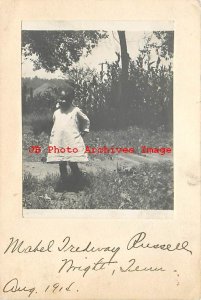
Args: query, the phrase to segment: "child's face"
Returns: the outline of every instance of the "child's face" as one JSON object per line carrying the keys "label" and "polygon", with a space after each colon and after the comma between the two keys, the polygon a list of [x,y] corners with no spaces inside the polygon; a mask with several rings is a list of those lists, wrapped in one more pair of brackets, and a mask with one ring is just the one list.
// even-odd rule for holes
{"label": "child's face", "polygon": [[66,109],[69,108],[72,103],[73,102],[67,99],[62,99],[60,100],[59,101],[60,106],[62,109]]}

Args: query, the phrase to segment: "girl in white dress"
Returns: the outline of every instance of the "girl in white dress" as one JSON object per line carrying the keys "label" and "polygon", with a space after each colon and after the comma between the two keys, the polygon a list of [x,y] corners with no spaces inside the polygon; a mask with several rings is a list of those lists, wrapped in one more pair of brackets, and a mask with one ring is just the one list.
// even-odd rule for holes
{"label": "girl in white dress", "polygon": [[49,145],[48,150],[47,163],[59,163],[59,166],[61,178],[61,182],[65,183],[67,176],[67,164],[68,162],[73,176],[76,180],[81,174],[77,164],[79,162],[88,162],[88,157],[86,152],[85,154],[85,145],[82,137],[89,131],[90,122],[87,116],[77,107],[72,104],[74,97],[74,89],[68,89],[68,91],[61,91],[61,97],[59,100],[59,108],[54,112],[53,119],[54,124],[51,133]]}

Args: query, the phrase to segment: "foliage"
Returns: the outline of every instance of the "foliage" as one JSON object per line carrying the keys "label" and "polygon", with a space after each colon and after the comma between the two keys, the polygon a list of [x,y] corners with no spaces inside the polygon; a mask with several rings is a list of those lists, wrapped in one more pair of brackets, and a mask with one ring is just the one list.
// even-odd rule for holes
{"label": "foliage", "polygon": [[[136,125],[146,127],[156,128],[162,125],[168,130],[172,130],[173,102],[173,74],[171,70],[163,66],[156,68],[152,67],[148,69],[143,68],[138,65],[138,60],[135,62],[130,60],[129,67],[129,78],[124,96],[125,126]],[[118,76],[119,72],[119,67],[114,64],[108,64],[107,72],[104,73],[102,77],[98,74],[93,74],[91,80],[86,79],[86,75],[81,76],[82,71],[80,70],[79,80],[77,82],[76,95],[77,103],[89,116],[92,123],[92,128],[96,129],[105,128],[116,128],[121,127],[118,116],[121,111],[117,101],[119,86]]]}
{"label": "foliage", "polygon": [[37,78],[39,77],[37,77],[31,78],[23,78],[22,81],[22,107],[23,113],[32,113],[30,112],[40,113],[44,114],[44,111],[51,111],[51,114],[55,108],[56,103],[58,99],[58,94],[61,89],[65,89],[68,84],[70,84],[70,80],[56,79],[50,79],[52,80]]}
{"label": "foliage", "polygon": [[160,42],[159,48],[161,48],[161,52],[160,52],[162,57],[168,57],[172,58],[173,57],[174,47],[174,31],[153,31],[154,35],[157,37]]}
{"label": "foliage", "polygon": [[[28,114],[26,114],[23,118],[23,129],[26,125],[31,126],[31,135],[33,131],[34,136],[38,136],[42,133],[41,132],[47,133],[45,134],[50,135],[52,126],[53,126],[53,117],[51,112],[46,109],[47,110],[44,110],[39,113],[35,112]],[[30,138],[31,136],[29,132]]]}
{"label": "foliage", "polygon": [[[124,86],[124,91],[122,95],[121,75],[120,54],[116,53],[118,57],[117,61],[110,63],[106,63],[105,71],[98,72],[94,70],[71,66],[70,71],[70,77],[73,79],[75,88],[75,99],[74,104],[79,106],[89,117],[91,121],[91,128],[96,130],[135,125],[147,128],[156,128],[162,126],[167,130],[172,130],[173,120],[173,79],[172,62],[174,33],[171,31],[157,31],[148,36],[135,62],[129,58],[128,73],[128,79]],[[44,110],[53,115],[58,97],[58,90],[68,82],[67,80],[50,80],[42,81],[35,78],[24,80],[22,90],[23,113],[28,113],[35,112],[43,115]],[[86,46],[89,52],[98,40],[107,36],[106,32],[94,32],[67,31],[59,33],[51,32],[39,32],[38,36],[35,32],[25,32],[23,37],[25,49],[28,44],[29,38],[32,39],[30,45],[37,47],[38,43],[37,37],[40,39],[47,34],[47,41],[44,42],[44,48],[38,50],[45,51],[47,44],[51,44],[50,49],[59,48],[54,44],[58,33],[58,40],[65,39],[66,47],[68,48],[68,36],[71,42],[72,34],[77,34],[73,46],[83,50]],[[59,57],[55,56],[56,66],[62,65],[63,59],[59,62]],[[152,61],[151,52],[154,48],[156,60]],[[161,58],[165,56],[166,64],[161,64]],[[119,94],[124,101],[119,105]],[[37,58],[45,63],[44,56]],[[69,52],[73,49],[70,41],[69,44]],[[86,33],[85,46],[82,40]],[[68,62],[68,68],[75,57]],[[38,126],[36,121],[33,125]],[[80,59],[77,55],[76,59]],[[50,65],[48,60],[47,64]]]}
{"label": "foliage", "polygon": [[49,72],[53,72],[57,70],[61,70],[64,74],[68,71],[70,66],[74,63],[79,61],[79,59],[83,54],[88,55],[92,50],[98,43],[99,39],[106,38],[108,34],[104,31],[62,31],[64,30],[56,31],[30,31],[22,30],[22,40],[23,54],[25,58],[30,56],[34,64],[36,70],[43,68]]}
{"label": "foliage", "polygon": [[[139,126],[155,128],[164,125],[167,130],[172,130],[173,102],[173,75],[172,71],[165,67],[153,68],[146,69],[139,66],[139,59],[135,62],[130,60],[129,69],[129,80],[127,84],[125,105],[126,111],[125,120],[127,126],[135,125]],[[72,75],[75,82],[75,99],[74,104],[79,106],[89,117],[91,121],[91,127],[94,129],[104,129],[121,127],[119,123],[118,115],[119,107],[116,101],[118,90],[118,67],[114,64],[108,64],[107,72],[100,74],[94,71],[79,69],[74,69]],[[24,111],[30,113],[34,111],[38,114],[48,110],[52,115],[57,101],[57,93],[50,93],[48,90],[47,93],[37,94],[33,99],[25,97],[26,101],[24,105]]]}
{"label": "foliage", "polygon": [[132,86],[129,91],[130,93],[130,107],[129,111],[130,115],[127,119],[131,119],[132,115],[137,125],[140,125],[146,128],[150,127],[155,128],[164,125],[167,130],[171,130],[173,121],[173,74],[171,70],[162,66],[159,68],[155,68],[151,67],[147,69],[137,67],[138,60],[137,63],[131,62],[130,65],[130,81],[132,82]]}

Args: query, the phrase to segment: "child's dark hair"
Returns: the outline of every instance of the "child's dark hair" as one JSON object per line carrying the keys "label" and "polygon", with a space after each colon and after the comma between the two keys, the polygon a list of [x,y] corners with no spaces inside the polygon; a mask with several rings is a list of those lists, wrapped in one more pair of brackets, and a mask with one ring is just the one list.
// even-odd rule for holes
{"label": "child's dark hair", "polygon": [[74,88],[69,86],[67,86],[67,88],[60,91],[59,96],[60,99],[62,100],[73,101],[75,95]]}

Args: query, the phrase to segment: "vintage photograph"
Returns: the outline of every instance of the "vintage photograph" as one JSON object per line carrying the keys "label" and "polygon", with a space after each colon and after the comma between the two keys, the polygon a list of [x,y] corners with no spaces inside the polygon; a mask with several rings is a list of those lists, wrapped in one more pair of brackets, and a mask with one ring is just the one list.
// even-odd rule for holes
{"label": "vintage photograph", "polygon": [[173,91],[174,29],[161,30],[136,28],[125,30],[110,30],[103,28],[98,30],[63,28],[38,29],[22,26],[21,38],[22,48],[22,123],[23,165],[23,209],[100,209],[133,210],[174,210],[173,145]]}

